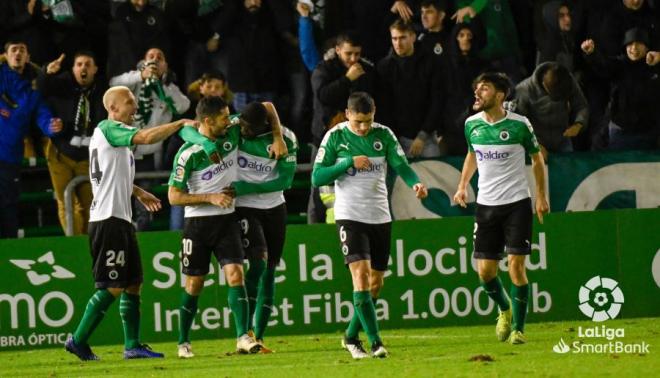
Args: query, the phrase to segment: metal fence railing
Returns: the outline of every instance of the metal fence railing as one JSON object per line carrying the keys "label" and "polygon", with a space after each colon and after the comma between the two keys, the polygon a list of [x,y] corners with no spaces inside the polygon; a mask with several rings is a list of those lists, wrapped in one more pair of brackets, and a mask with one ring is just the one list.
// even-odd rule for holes
{"label": "metal fence railing", "polygon": [[[66,223],[66,227],[64,231],[66,236],[73,236],[73,192],[79,184],[90,181],[88,176],[79,175],[73,178],[68,184],[64,192],[65,217]],[[169,178],[171,171],[156,171],[154,172],[137,172],[135,175],[135,179],[152,179]],[[310,172],[312,168],[312,164],[306,163],[304,164],[298,164],[297,167],[296,172]]]}

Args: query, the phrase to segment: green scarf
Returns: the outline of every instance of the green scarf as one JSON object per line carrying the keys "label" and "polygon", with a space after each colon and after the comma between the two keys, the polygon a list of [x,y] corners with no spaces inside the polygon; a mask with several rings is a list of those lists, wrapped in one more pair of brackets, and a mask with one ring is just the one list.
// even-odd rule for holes
{"label": "green scarf", "polygon": [[153,101],[152,96],[153,92],[157,95],[158,99],[164,102],[174,118],[178,115],[172,98],[166,95],[163,89],[162,83],[159,79],[149,78],[144,81],[144,82],[140,89],[137,100],[138,104],[138,110],[135,119],[136,125],[142,126],[146,126],[150,121],[152,114]]}

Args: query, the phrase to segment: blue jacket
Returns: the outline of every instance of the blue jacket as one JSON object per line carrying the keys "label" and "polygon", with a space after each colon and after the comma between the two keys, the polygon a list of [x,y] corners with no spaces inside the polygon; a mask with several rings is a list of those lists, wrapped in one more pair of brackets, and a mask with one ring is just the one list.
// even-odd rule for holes
{"label": "blue jacket", "polygon": [[27,133],[31,124],[35,121],[44,134],[50,137],[52,133],[48,129],[53,116],[39,92],[34,90],[30,81],[23,78],[6,64],[0,64],[0,162],[8,164],[20,164],[23,157],[23,138]]}

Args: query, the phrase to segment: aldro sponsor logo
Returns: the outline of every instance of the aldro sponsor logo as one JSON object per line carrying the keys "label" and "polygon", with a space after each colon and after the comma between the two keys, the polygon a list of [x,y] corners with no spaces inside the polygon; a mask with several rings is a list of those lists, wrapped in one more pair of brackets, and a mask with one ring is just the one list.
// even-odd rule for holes
{"label": "aldro sponsor logo", "polygon": [[227,169],[233,166],[233,160],[227,160],[212,166],[206,171],[202,174],[202,180],[209,180],[214,176],[221,173]]}
{"label": "aldro sponsor logo", "polygon": [[356,176],[356,174],[364,174],[379,173],[383,171],[384,169],[383,164],[376,164],[372,163],[369,167],[361,169],[357,169],[354,167],[350,167],[346,172],[347,175],[352,176]]}
{"label": "aldro sponsor logo", "polygon": [[247,169],[262,173],[267,173],[272,171],[273,167],[264,164],[253,160],[249,160],[245,157],[239,156],[237,160],[238,166],[243,169]]}
{"label": "aldro sponsor logo", "polygon": [[511,155],[507,152],[491,151],[492,150],[485,151],[475,150],[475,153],[478,161],[489,161],[506,159]]}

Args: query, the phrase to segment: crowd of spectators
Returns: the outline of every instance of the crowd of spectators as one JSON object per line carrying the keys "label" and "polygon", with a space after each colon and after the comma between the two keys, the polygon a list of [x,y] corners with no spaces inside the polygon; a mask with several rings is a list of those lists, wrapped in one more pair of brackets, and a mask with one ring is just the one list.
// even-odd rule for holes
{"label": "crowd of spectators", "polygon": [[[364,90],[376,99],[376,120],[393,128],[409,158],[465,154],[463,122],[471,113],[473,78],[485,71],[504,71],[517,86],[506,107],[530,118],[546,155],[559,152],[658,148],[660,81],[660,2],[656,0],[112,0],[4,0],[0,2],[0,40],[4,49],[0,64],[0,228],[3,237],[15,236],[23,140],[31,128],[40,130],[50,139],[44,147],[63,228],[63,191],[69,179],[88,171],[88,135],[105,114],[100,99],[108,85],[126,85],[134,92],[139,104],[136,127],[149,127],[191,114],[191,103],[208,94],[222,95],[238,113],[251,101],[272,101],[277,105],[282,121],[310,146],[312,159],[326,129],[343,120],[345,104],[350,93]],[[166,144],[135,151],[137,171],[169,169],[172,153],[181,142],[174,138]],[[81,184],[75,194],[75,233],[86,230],[86,211],[91,200],[89,187]],[[149,229],[148,214],[136,208],[139,230]],[[310,205],[310,219],[315,219],[314,205]],[[181,215],[173,215],[175,228]]]}

